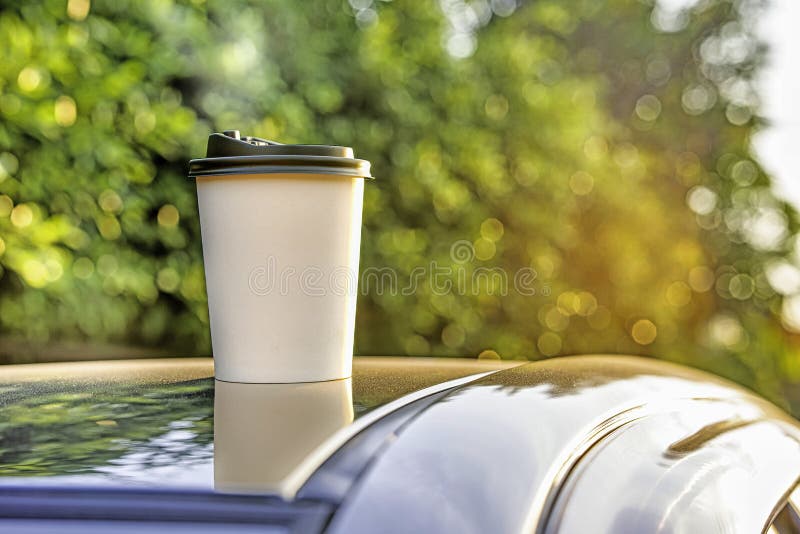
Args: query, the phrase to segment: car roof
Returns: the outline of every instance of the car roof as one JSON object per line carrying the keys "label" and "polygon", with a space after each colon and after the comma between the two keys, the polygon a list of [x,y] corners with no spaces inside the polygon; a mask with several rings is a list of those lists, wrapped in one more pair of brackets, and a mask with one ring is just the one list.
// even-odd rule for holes
{"label": "car roof", "polygon": [[[233,384],[214,381],[212,358],[189,358],[49,363],[3,366],[0,381],[0,485],[95,486],[215,489],[215,409],[217,414],[217,487],[267,493],[279,492],[282,479],[331,436],[379,408],[427,388],[446,388],[452,382],[518,365],[522,362],[452,358],[356,357],[352,379],[315,384]],[[251,468],[255,453],[261,470]]]}
{"label": "car roof", "polygon": [[[151,509],[153,498],[173,506],[190,493],[154,495],[166,489],[194,488],[222,513],[234,513],[229,505],[262,511],[267,497],[278,512],[311,517],[297,507],[311,507],[317,522],[331,532],[492,531],[580,532],[715,531],[721,524],[737,532],[762,531],[786,500],[800,474],[800,425],[780,409],[735,384],[701,372],[647,358],[608,356],[575,356],[525,364],[434,359],[356,359],[354,379],[327,383],[268,385],[213,383],[209,361],[155,362],[123,372],[130,363],[89,365],[13,368],[0,392],[4,404],[0,426],[0,511],[14,516],[17,503],[26,503],[34,516],[55,499],[53,517],[108,513],[83,496],[108,495],[111,507],[132,506],[134,516]],[[252,494],[247,501],[222,502],[224,496]],[[130,501],[135,486],[152,489]],[[110,493],[98,493],[98,484],[112,487]]]}

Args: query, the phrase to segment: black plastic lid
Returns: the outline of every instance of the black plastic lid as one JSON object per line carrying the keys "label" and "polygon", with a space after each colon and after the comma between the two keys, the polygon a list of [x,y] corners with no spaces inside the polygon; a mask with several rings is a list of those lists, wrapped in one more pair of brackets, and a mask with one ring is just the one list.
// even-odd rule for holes
{"label": "black plastic lid", "polygon": [[189,177],[240,174],[286,173],[327,174],[367,178],[371,178],[369,161],[354,158],[352,148],[327,145],[300,145],[282,144],[267,140],[249,136],[241,137],[238,130],[231,130],[221,133],[214,133],[209,136],[206,158],[194,159],[189,162]]}

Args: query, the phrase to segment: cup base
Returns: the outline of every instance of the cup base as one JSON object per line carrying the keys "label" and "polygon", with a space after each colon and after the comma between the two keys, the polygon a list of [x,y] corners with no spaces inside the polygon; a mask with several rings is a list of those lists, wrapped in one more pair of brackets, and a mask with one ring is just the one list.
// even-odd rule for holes
{"label": "cup base", "polygon": [[287,380],[281,381],[277,380],[269,381],[236,380],[221,378],[215,374],[214,378],[218,381],[233,384],[264,384],[266,385],[271,384],[275,385],[286,384],[309,384],[329,382],[333,382],[350,379],[351,375],[334,378],[330,378],[309,380]]}

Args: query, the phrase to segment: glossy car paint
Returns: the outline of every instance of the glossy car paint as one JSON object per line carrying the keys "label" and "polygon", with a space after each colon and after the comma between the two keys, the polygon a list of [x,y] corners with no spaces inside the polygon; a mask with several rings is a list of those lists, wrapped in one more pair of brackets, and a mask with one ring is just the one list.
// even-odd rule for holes
{"label": "glossy car paint", "polygon": [[650,360],[620,357],[569,357],[540,362],[497,373],[458,389],[420,414],[375,461],[333,517],[331,532],[760,532],[800,476],[800,432],[796,423],[776,408],[736,386],[703,373]]}
{"label": "glossy car paint", "polygon": [[[223,521],[236,515],[228,505],[213,498],[235,498],[242,510],[269,504],[292,525],[325,525],[330,532],[752,532],[762,530],[781,508],[800,475],[800,431],[798,423],[773,406],[737,386],[703,373],[649,359],[596,356],[554,359],[498,370],[503,364],[437,359],[356,359],[351,404],[347,387],[332,386],[328,393],[282,395],[276,388],[218,391],[217,418],[243,408],[237,416],[225,416],[226,424],[241,420],[225,438],[244,437],[257,446],[232,453],[226,461],[248,460],[227,474],[259,461],[243,484],[213,488],[213,385],[210,361],[194,360],[79,364],[7,367],[1,382],[0,514],[15,514],[11,499],[28,503],[32,514],[44,502],[77,502],[86,485],[105,484],[115,490],[138,487],[142,495],[167,491],[159,500],[166,507],[184,491],[187,499],[209,498],[203,517]],[[310,437],[302,425],[290,429],[291,419],[306,418],[320,401],[335,412],[327,431]],[[259,448],[277,444],[269,434],[253,433],[250,423],[275,430],[283,451],[294,448],[292,459]],[[123,509],[125,494],[105,493]],[[275,495],[262,503],[252,492]],[[38,496],[41,484],[58,490]],[[143,513],[139,504],[126,518]],[[61,518],[58,504],[49,518]],[[287,465],[266,465],[277,458]],[[101,514],[91,509],[74,512]]]}
{"label": "glossy car paint", "polygon": [[[669,410],[644,416],[621,428],[590,451],[571,474],[561,490],[545,530],[551,532],[761,532],[787,489],[793,486],[800,471],[796,432],[779,422],[772,421],[757,409],[716,400],[686,400],[676,402]],[[615,506],[609,507],[598,495],[613,496]],[[631,461],[642,457],[651,457],[651,461]]]}

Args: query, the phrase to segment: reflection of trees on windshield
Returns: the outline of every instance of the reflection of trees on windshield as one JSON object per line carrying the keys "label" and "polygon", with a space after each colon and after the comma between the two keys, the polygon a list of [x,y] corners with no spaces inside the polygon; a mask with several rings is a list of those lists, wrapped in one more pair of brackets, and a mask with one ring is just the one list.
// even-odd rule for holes
{"label": "reflection of trees on windshield", "polygon": [[176,384],[144,387],[105,386],[88,390],[53,392],[35,395],[2,405],[0,412],[0,476],[43,476],[98,473],[102,466],[117,466],[108,472],[122,474],[127,466],[135,469],[195,461],[212,456],[213,432],[213,379],[204,379]]}

